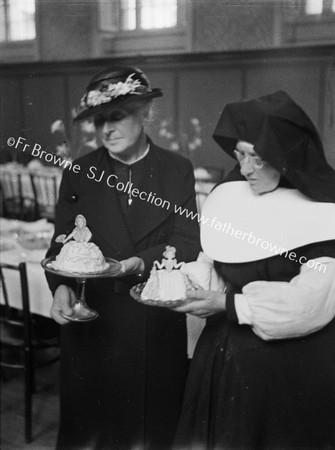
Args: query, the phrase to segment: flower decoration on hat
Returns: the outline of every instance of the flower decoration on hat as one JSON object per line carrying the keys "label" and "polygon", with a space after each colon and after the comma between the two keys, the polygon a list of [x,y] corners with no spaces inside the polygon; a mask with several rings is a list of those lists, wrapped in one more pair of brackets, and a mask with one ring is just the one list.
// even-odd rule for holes
{"label": "flower decoration on hat", "polygon": [[158,88],[151,88],[150,83],[146,75],[138,68],[131,66],[115,66],[110,67],[95,75],[90,81],[85,93],[80,102],[74,121],[80,120],[98,114],[115,109],[121,109],[126,105],[130,107],[134,102],[134,98],[137,105],[139,101],[145,101],[162,96],[162,91]]}
{"label": "flower decoration on hat", "polygon": [[92,90],[84,95],[81,101],[81,107],[90,106],[88,107],[97,106],[109,102],[117,97],[122,96],[129,94],[135,95],[139,95],[143,94],[147,92],[147,87],[143,86],[139,80],[135,80],[132,78],[136,73],[131,73],[124,82],[120,81],[116,83],[110,83],[102,84],[99,89]]}

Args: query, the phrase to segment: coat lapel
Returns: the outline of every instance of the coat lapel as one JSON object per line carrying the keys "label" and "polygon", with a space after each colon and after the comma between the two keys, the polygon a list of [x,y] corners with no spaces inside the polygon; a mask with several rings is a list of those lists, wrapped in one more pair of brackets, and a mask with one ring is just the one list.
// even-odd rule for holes
{"label": "coat lapel", "polygon": [[103,249],[105,254],[115,257],[117,259],[123,259],[132,256],[135,252],[133,241],[129,232],[119,205],[116,190],[108,186],[107,181],[108,176],[112,174],[107,152],[102,148],[95,161],[90,161],[90,166],[86,168],[87,174],[90,178],[87,177],[86,186],[85,205],[81,208],[85,210],[84,214],[94,237],[94,241]]}
{"label": "coat lapel", "polygon": [[145,192],[146,199],[144,200],[137,198],[133,199],[133,204],[129,212],[127,220],[133,240],[135,244],[139,242],[153,230],[156,228],[172,214],[174,210],[174,205],[171,199],[171,181],[167,177],[167,173],[164,172],[159,160],[159,156],[155,146],[151,143],[151,148],[149,153],[141,180],[140,185],[134,187],[138,188],[140,192]]}

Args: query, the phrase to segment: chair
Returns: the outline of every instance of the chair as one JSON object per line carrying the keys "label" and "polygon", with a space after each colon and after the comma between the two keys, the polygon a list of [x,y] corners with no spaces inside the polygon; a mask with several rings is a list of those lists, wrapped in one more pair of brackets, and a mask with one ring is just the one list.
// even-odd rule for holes
{"label": "chair", "polygon": [[54,223],[55,217],[55,209],[58,196],[58,184],[60,178],[58,174],[53,174],[31,173],[30,175],[37,207],[37,213],[40,218],[45,218]]}
{"label": "chair", "polygon": [[3,207],[3,215],[9,218],[28,221],[33,221],[37,219],[37,214],[36,203],[30,177],[27,173],[22,173],[18,171],[6,170],[1,170],[0,175],[1,188]]}
{"label": "chair", "polygon": [[[35,390],[35,369],[44,366],[51,364],[57,361],[60,353],[59,346],[58,337],[44,339],[37,334],[35,316],[30,313],[28,285],[26,263],[22,262],[16,265],[0,263],[0,278],[2,286],[3,298],[3,303],[1,306],[1,357],[0,364],[1,368],[5,368],[16,369],[24,371],[25,383],[25,441],[28,443],[32,441],[32,395]],[[11,306],[6,283],[6,278],[15,275],[14,272],[19,276],[22,300],[22,310],[15,309]]]}

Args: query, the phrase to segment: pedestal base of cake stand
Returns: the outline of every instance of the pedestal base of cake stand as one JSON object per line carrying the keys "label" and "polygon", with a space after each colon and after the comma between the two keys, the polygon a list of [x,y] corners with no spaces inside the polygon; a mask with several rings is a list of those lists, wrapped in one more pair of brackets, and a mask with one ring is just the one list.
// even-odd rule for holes
{"label": "pedestal base of cake stand", "polygon": [[88,307],[85,301],[85,294],[86,278],[76,278],[77,287],[77,291],[76,296],[77,300],[76,303],[72,306],[73,310],[73,314],[68,315],[61,313],[62,317],[66,318],[67,320],[76,321],[88,321],[96,319],[98,316],[98,312],[95,311]]}
{"label": "pedestal base of cake stand", "polygon": [[107,268],[101,272],[80,274],[62,271],[55,269],[52,264],[55,258],[47,258],[42,261],[41,262],[42,267],[47,271],[54,274],[67,277],[75,278],[77,286],[76,301],[74,305],[72,305],[73,312],[71,315],[61,314],[65,319],[72,321],[81,322],[93,320],[98,317],[98,312],[95,311],[88,307],[85,301],[85,292],[86,282],[88,278],[98,278],[116,276],[120,271],[122,266],[119,262],[109,257],[105,257],[105,261],[107,264]]}

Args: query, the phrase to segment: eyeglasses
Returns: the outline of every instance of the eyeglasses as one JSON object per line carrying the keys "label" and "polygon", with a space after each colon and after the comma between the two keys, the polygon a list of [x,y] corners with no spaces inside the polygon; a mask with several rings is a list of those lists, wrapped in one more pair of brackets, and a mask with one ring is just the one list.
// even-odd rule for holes
{"label": "eyeglasses", "polygon": [[238,149],[235,149],[233,152],[235,157],[240,164],[245,160],[248,158],[248,159],[250,163],[253,167],[255,169],[261,169],[264,167],[265,161],[261,158],[258,156],[254,156],[242,154]]}

